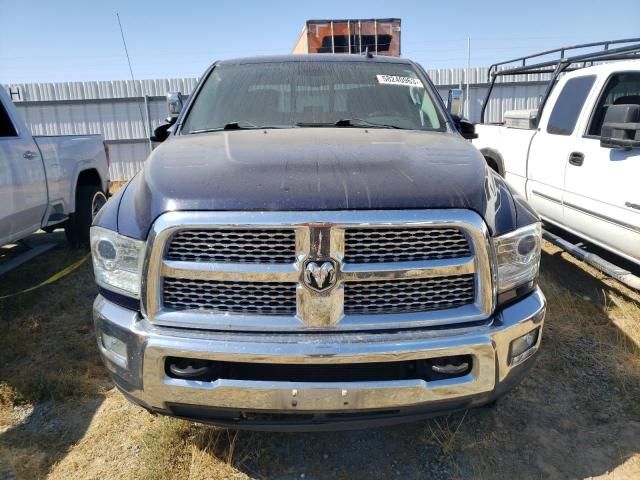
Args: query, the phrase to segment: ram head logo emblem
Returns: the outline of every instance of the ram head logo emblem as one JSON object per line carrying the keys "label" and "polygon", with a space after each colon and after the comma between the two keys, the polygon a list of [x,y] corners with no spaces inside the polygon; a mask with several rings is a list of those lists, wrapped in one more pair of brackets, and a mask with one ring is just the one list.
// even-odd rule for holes
{"label": "ram head logo emblem", "polygon": [[336,282],[336,269],[335,264],[331,261],[312,261],[307,263],[304,269],[304,281],[307,287],[319,292],[325,291],[331,288]]}

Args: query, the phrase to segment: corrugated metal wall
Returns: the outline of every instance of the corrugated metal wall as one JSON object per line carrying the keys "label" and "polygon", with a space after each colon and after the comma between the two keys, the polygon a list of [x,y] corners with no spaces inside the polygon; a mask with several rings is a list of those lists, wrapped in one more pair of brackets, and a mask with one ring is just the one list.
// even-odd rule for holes
{"label": "corrugated metal wall", "polygon": [[94,133],[103,134],[110,148],[111,180],[128,180],[139,170],[152,148],[148,140],[149,133],[167,117],[165,97],[167,91],[191,92],[197,83],[198,78],[177,78],[139,81],[105,81],[7,85],[16,106],[35,135],[90,134]]}
{"label": "corrugated metal wall", "polygon": [[[151,148],[147,135],[166,118],[165,94],[169,91],[180,91],[187,95],[193,90],[197,83],[196,77],[135,81],[104,81],[6,85],[18,109],[35,135],[89,134],[96,133],[104,135],[110,149],[112,180],[126,180],[132,177],[141,167]],[[544,93],[545,83],[536,75],[515,77],[511,83],[497,83],[487,109],[487,121],[496,122],[502,120],[502,115],[506,110],[536,107],[540,96]],[[469,118],[475,122],[479,121],[480,111],[487,87],[487,68],[475,68],[470,70]],[[464,82],[464,69],[439,69],[427,71],[445,100],[449,89]]]}
{"label": "corrugated metal wall", "polygon": [[[488,104],[485,116],[485,122],[502,122],[503,113],[507,110],[536,108],[542,95],[544,94],[549,76],[548,74],[527,74],[510,77],[499,77]],[[488,87],[488,68],[472,68],[469,72],[469,115],[469,119],[473,122],[479,122],[481,109]],[[436,86],[441,96],[446,100],[449,88],[456,88],[461,85],[465,89],[465,69],[433,69],[426,71]]]}

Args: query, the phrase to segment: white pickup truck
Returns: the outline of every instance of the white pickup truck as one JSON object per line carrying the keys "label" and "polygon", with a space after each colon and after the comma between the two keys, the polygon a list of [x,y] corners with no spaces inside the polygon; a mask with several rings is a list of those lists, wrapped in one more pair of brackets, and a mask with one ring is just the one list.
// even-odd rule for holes
{"label": "white pickup truck", "polygon": [[[554,74],[538,110],[505,112],[503,124],[482,124],[475,126],[478,138],[472,142],[483,154],[489,165],[503,175],[513,188],[526,198],[543,219],[633,262],[640,264],[640,60],[622,60],[626,58],[639,58],[640,44],[611,49],[611,41],[606,49],[593,54],[502,70],[494,69],[494,76],[547,71]],[[603,60],[613,62],[582,68],[583,63]]]}
{"label": "white pickup truck", "polygon": [[90,226],[93,216],[105,202],[109,185],[108,152],[101,135],[32,136],[5,90],[0,85],[0,245],[15,242],[41,229],[48,230],[64,225],[67,237],[71,244],[76,247],[88,243]]}

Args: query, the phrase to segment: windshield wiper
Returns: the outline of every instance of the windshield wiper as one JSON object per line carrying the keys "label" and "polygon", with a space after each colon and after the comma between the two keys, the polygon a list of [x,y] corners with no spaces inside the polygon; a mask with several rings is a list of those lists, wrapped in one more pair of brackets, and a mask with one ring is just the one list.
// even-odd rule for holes
{"label": "windshield wiper", "polygon": [[348,118],[346,119],[341,119],[335,122],[298,122],[294,125],[301,127],[364,127],[379,128],[402,129],[406,128],[395,125],[376,123],[360,118]]}
{"label": "windshield wiper", "polygon": [[235,122],[230,122],[224,125],[223,130],[228,130],[249,129],[255,129],[266,128],[264,127],[258,126],[250,122],[246,121],[233,121]]}
{"label": "windshield wiper", "polygon": [[364,127],[381,128],[400,129],[404,129],[406,128],[396,125],[388,124],[371,122],[367,120],[360,118],[347,118],[336,121],[334,125],[340,127],[355,127],[360,126]]}
{"label": "windshield wiper", "polygon": [[290,125],[265,125],[259,126],[247,121],[241,121],[243,120],[226,123],[223,127],[219,127],[209,128],[205,129],[193,130],[187,133],[194,134],[213,132],[227,130],[257,129],[273,129],[294,128]]}
{"label": "windshield wiper", "polygon": [[371,122],[361,118],[348,118],[342,119],[335,122],[298,122],[293,125],[256,125],[248,121],[241,120],[227,123],[222,127],[217,127],[190,131],[189,134],[195,134],[213,132],[219,131],[251,129],[280,129],[304,127],[363,127],[378,128],[401,129],[406,129],[396,125]]}

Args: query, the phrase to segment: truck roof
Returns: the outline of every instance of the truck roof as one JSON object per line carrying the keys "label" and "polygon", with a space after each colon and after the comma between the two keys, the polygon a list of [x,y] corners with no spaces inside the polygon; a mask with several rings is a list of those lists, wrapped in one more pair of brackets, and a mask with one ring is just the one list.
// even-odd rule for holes
{"label": "truck roof", "polygon": [[410,60],[405,58],[376,55],[369,56],[353,54],[291,54],[287,55],[259,56],[223,60],[216,62],[219,65],[236,65],[243,64],[266,63],[303,62],[354,62],[412,64]]}
{"label": "truck roof", "polygon": [[570,77],[586,75],[604,75],[622,71],[640,71],[640,59],[636,60],[613,61],[613,62],[586,67],[575,70],[566,74],[566,77]]}

